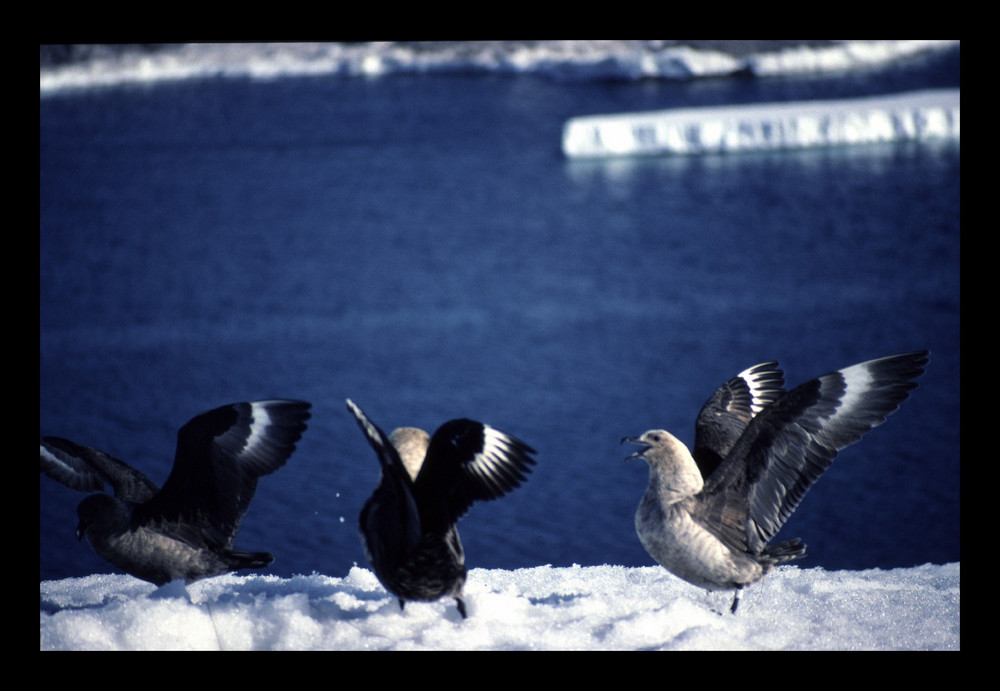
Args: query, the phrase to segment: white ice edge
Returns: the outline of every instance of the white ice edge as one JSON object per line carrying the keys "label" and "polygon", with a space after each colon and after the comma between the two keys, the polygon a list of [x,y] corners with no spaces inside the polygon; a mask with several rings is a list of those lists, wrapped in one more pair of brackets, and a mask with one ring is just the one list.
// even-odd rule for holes
{"label": "white ice edge", "polygon": [[920,91],[895,95],[852,99],[691,108],[577,117],[569,119],[563,126],[562,151],[569,158],[674,154],[684,155],[851,145],[882,142],[960,138],[960,89]]}

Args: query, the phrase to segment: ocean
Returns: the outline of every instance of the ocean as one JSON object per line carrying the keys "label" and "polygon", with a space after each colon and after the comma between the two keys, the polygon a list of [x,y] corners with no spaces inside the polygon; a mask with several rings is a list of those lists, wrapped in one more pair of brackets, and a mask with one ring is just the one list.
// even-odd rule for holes
{"label": "ocean", "polygon": [[[800,566],[863,570],[960,561],[960,143],[912,142],[721,155],[569,160],[559,150],[563,123],[573,116],[695,106],[843,98],[960,86],[958,46],[843,69],[756,74],[749,71],[638,74],[612,45],[604,57],[543,57],[526,65],[509,43],[494,48],[486,62],[477,43],[400,54],[400,46],[340,47],[349,56],[331,68],[329,51],[298,51],[300,62],[275,59],[273,48],[208,46],[87,52],[76,62],[42,60],[40,102],[40,434],[65,437],[121,457],[162,485],[172,465],[176,430],[195,414],[232,401],[284,396],[313,402],[310,425],[288,465],[261,481],[235,545],[276,554],[269,573],[342,575],[364,559],[356,529],[358,512],[378,480],[378,462],[343,404],[349,396],[385,431],[407,424],[432,430],[450,418],[474,417],[522,439],[538,450],[538,464],[526,484],[501,500],[475,505],[460,525],[469,566],[507,569],[543,565],[651,565],[631,522],[648,477],[644,463],[627,462],[619,439],[661,426],[691,444],[695,416],[716,387],[751,364],[778,359],[790,385],[875,356],[928,348],[932,358],[919,386],[887,422],[841,455],[809,493],[779,537],[801,537],[810,549]],[[40,580],[110,572],[112,568],[75,539],[75,505],[84,497],[40,475]],[[714,64],[715,52],[693,45],[687,65]]]}

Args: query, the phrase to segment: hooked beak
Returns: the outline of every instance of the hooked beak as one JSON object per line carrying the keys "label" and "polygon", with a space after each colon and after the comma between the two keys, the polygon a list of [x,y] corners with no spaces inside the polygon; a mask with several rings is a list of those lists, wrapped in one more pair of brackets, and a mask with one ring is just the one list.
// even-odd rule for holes
{"label": "hooked beak", "polygon": [[623,444],[628,443],[640,445],[642,448],[627,456],[624,460],[629,461],[636,458],[641,458],[644,452],[651,447],[651,445],[637,437],[623,437],[620,443]]}

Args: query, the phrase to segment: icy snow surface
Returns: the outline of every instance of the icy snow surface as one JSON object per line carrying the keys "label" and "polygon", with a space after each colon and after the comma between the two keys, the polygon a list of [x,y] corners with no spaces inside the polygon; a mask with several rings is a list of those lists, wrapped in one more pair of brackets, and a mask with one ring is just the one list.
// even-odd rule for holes
{"label": "icy snow surface", "polygon": [[344,578],[315,574],[284,579],[267,575],[228,575],[203,580],[185,587],[178,582],[160,588],[126,575],[105,575],[41,582],[40,643],[41,650],[177,650],[642,650],[646,649],[953,650],[960,649],[960,564],[888,570],[834,571],[780,567],[746,591],[736,616],[729,613],[730,592],[709,593],[684,583],[657,566],[628,568],[619,566],[537,567],[513,570],[471,569],[465,591],[469,617],[462,621],[451,599],[430,603],[408,603],[402,612],[369,570],[354,566]]}

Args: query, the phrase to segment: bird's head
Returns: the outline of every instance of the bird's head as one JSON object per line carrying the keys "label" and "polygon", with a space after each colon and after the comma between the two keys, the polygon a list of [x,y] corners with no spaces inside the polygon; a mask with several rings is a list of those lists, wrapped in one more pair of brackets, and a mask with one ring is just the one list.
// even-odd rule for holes
{"label": "bird's head", "polygon": [[650,449],[661,448],[679,443],[679,441],[671,434],[665,430],[656,429],[647,431],[638,437],[624,437],[621,441],[622,444],[629,443],[642,447],[625,458],[626,462],[627,461],[637,458],[642,458],[648,461],[645,455]]}
{"label": "bird's head", "polygon": [[82,540],[86,535],[88,530],[94,525],[113,520],[119,509],[119,502],[107,494],[97,493],[86,497],[77,507],[78,521],[76,536],[78,540]]}

